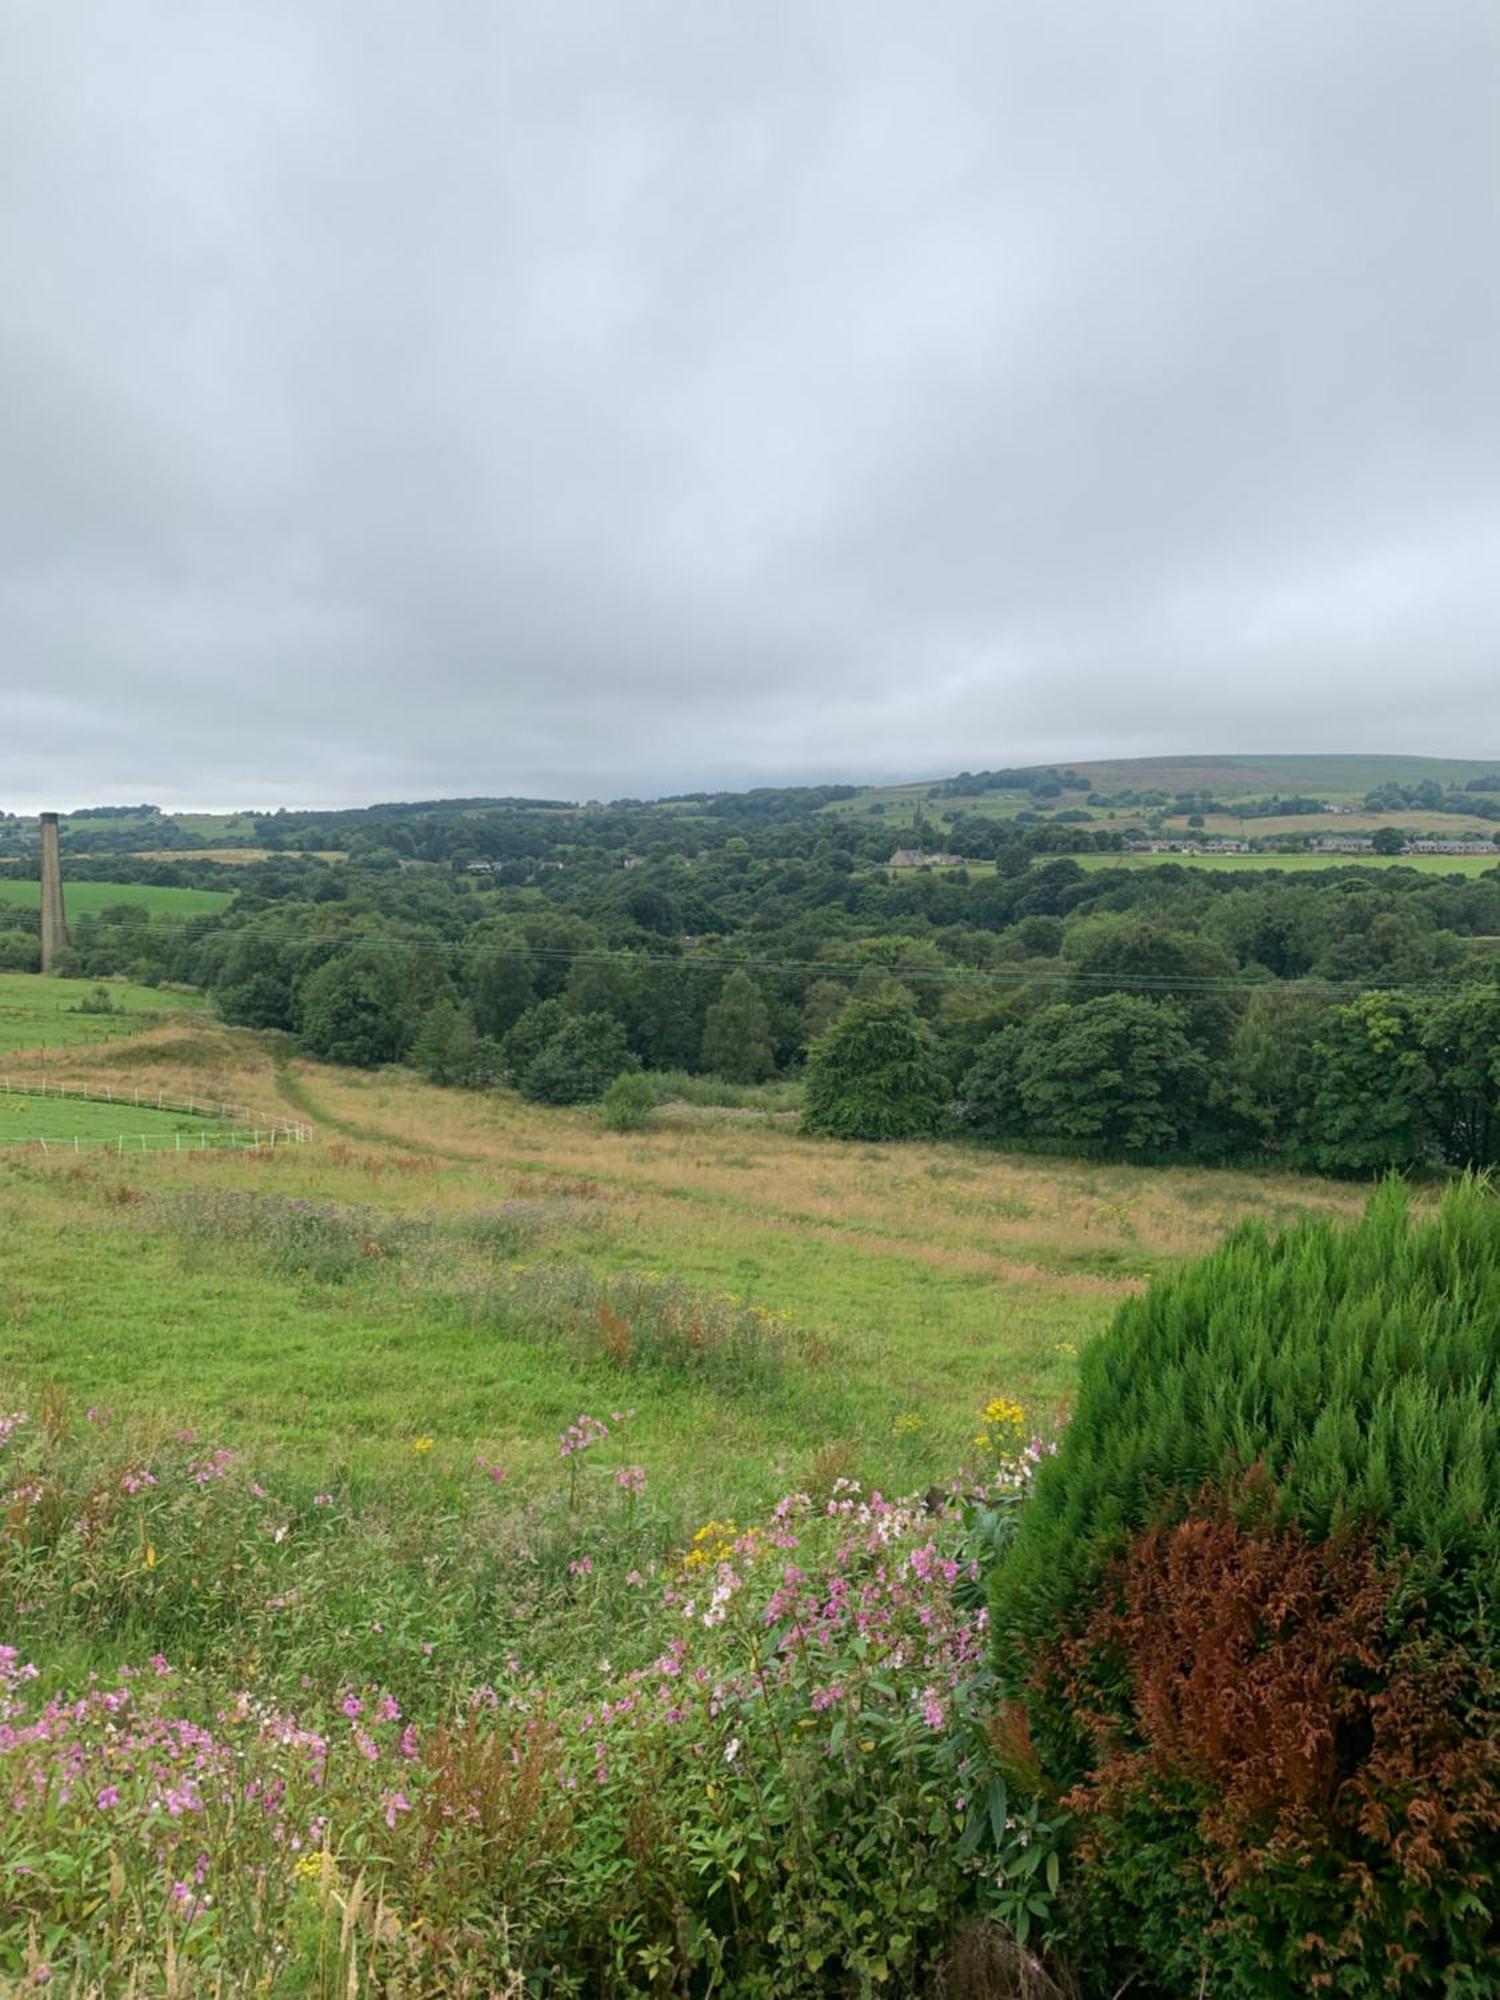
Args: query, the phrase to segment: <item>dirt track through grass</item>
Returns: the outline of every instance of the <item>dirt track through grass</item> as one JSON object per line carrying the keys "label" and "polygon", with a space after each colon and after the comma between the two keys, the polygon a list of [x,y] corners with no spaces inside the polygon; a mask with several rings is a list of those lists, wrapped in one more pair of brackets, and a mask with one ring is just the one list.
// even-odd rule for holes
{"label": "dirt track through grass", "polygon": [[[614,1135],[591,1112],[542,1110],[507,1094],[440,1091],[404,1074],[350,1072],[300,1061],[276,1040],[186,1021],[159,1027],[118,1048],[66,1050],[56,1072],[82,1082],[112,1078],[176,1096],[196,1088],[315,1126],[313,1146],[271,1158],[212,1156],[0,1168],[0,1190],[18,1224],[0,1246],[0,1295],[9,1375],[232,1428],[292,1454],[343,1455],[373,1477],[413,1433],[431,1433],[457,1466],[482,1445],[522,1469],[547,1465],[559,1429],[583,1408],[631,1402],[653,1470],[722,1507],[725,1486],[752,1496],[831,1449],[887,1478],[894,1460],[918,1480],[960,1451],[988,1397],[1013,1394],[1042,1417],[1067,1400],[1082,1345],[1157,1268],[1208,1247],[1245,1214],[1275,1223],[1309,1208],[1353,1211],[1359,1191],[1288,1177],[1093,1166],[938,1146],[845,1146],[803,1137],[784,1118],[671,1106],[645,1134]],[[550,1346],[504,1296],[529,1271],[538,1283],[684,1284],[706,1299],[764,1312],[803,1340],[774,1389],[620,1373],[588,1345]],[[228,1241],[212,1256],[179,1237],[192,1203],[265,1198],[280,1212],[360,1217],[376,1247],[335,1281],[269,1268],[255,1247]],[[525,1241],[495,1258],[474,1250],[474,1230],[514,1214]],[[402,1246],[389,1256],[378,1245],[393,1229]]]}

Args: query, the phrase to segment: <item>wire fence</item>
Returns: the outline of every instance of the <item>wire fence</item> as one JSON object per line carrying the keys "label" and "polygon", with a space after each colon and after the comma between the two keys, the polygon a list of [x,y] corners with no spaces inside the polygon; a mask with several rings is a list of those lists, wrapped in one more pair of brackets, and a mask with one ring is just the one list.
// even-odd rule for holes
{"label": "wire fence", "polygon": [[34,1149],[48,1155],[102,1151],[122,1156],[145,1152],[196,1153],[206,1151],[269,1151],[312,1143],[310,1128],[287,1125],[214,1131],[206,1125],[197,1134],[183,1131],[121,1134],[98,1137],[45,1137],[40,1135],[8,1141],[0,1137],[0,1153]]}
{"label": "wire fence", "polygon": [[63,1100],[190,1117],[204,1121],[197,1130],[185,1132],[180,1128],[97,1135],[34,1135],[7,1141],[0,1132],[0,1148],[35,1146],[46,1152],[104,1148],[118,1153],[159,1150],[182,1152],[218,1149],[260,1150],[311,1143],[314,1133],[310,1124],[271,1117],[253,1108],[195,1094],[177,1098],[164,1090],[118,1089],[108,1084],[89,1086],[60,1083],[44,1076],[33,1078],[0,1077],[0,1096],[35,1101]]}

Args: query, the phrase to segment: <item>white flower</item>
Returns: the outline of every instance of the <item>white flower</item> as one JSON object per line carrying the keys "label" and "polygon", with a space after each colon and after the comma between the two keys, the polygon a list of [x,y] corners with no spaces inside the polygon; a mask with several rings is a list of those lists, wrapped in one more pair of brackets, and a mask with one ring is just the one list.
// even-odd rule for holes
{"label": "white flower", "polygon": [[737,1736],[730,1740],[724,1752],[724,1762],[733,1763],[737,1757],[740,1749],[740,1740]]}

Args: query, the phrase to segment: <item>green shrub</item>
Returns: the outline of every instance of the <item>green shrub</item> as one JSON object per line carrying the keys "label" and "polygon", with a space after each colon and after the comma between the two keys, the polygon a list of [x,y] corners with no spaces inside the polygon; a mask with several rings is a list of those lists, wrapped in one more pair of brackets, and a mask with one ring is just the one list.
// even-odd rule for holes
{"label": "green shrub", "polygon": [[1214,1255],[1155,1283],[1084,1356],[1077,1409],[1058,1456],[1044,1467],[992,1592],[997,1669],[1034,1760],[1033,1790],[1078,1814],[1077,1940],[1108,1980],[1134,1976],[1148,1992],[1206,1988],[1224,1996],[1302,1992],[1491,1994],[1500,1982],[1500,1959],[1486,1886],[1500,1869],[1500,1655],[1492,1630],[1500,1567],[1500,1205],[1482,1182],[1461,1185],[1415,1222],[1400,1184],[1390,1184],[1354,1228],[1310,1220],[1278,1237],[1246,1224]]}
{"label": "green shrub", "polygon": [[0,971],[37,972],[40,968],[40,943],[37,935],[11,928],[0,929]]}
{"label": "green shrub", "polygon": [[86,1015],[113,1015],[124,1010],[118,1005],[106,986],[97,983],[90,992],[69,1011]]}
{"label": "green shrub", "polygon": [[601,1111],[605,1124],[612,1130],[626,1133],[640,1131],[648,1126],[656,1106],[656,1093],[650,1081],[638,1071],[624,1071],[615,1077],[605,1092],[601,1102]]}

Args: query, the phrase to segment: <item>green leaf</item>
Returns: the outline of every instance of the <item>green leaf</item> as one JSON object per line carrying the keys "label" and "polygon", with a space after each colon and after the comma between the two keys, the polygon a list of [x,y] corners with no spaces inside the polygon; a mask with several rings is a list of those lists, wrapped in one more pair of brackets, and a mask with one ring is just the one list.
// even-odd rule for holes
{"label": "green leaf", "polygon": [[986,1796],[988,1814],[992,1837],[997,1848],[1003,1844],[1008,1808],[1008,1794],[1004,1778],[998,1775],[990,1781]]}

